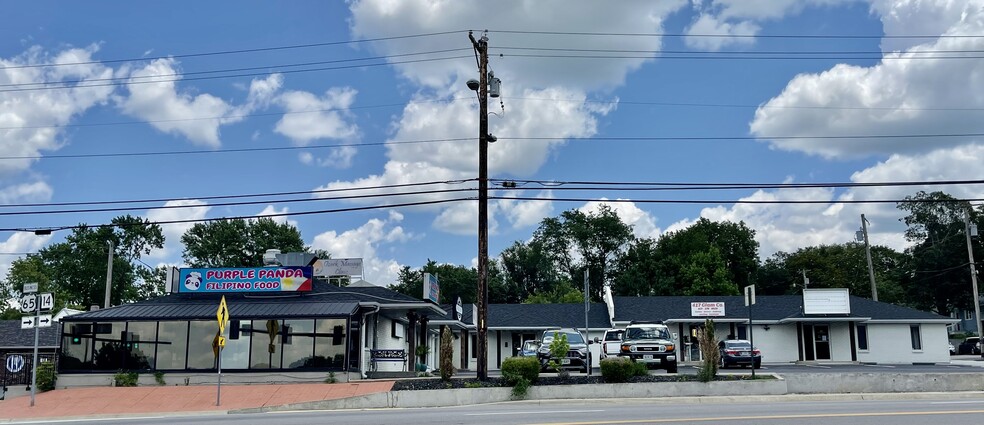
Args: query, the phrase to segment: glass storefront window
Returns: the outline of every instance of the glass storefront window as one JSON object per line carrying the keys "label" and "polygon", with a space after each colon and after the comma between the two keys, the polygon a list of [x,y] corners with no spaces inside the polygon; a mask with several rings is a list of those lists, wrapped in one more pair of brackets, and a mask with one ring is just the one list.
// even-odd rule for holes
{"label": "glass storefront window", "polygon": [[94,323],[95,337],[95,348],[93,358],[93,369],[98,370],[118,370],[123,369],[123,362],[124,356],[129,353],[122,344],[123,333],[125,329],[126,322],[112,322],[108,323]]}
{"label": "glass storefront window", "polygon": [[175,321],[171,322],[161,321],[159,325],[158,342],[156,358],[156,369],[161,370],[185,369],[188,334],[188,321]]}
{"label": "glass storefront window", "polygon": [[155,347],[157,339],[157,322],[129,322],[127,329],[126,339],[124,342],[125,348],[130,352],[124,356],[124,370],[148,370],[153,368],[155,363]]}
{"label": "glass storefront window", "polygon": [[316,327],[315,354],[316,358],[322,358],[326,359],[326,363],[323,367],[344,368],[345,352],[347,345],[347,336],[344,332],[346,323],[346,319],[320,319],[315,321]]}
{"label": "glass storefront window", "polygon": [[221,365],[223,369],[247,369],[249,365],[250,344],[252,335],[250,321],[241,321],[238,335],[233,335],[232,331],[234,327],[231,324],[226,326],[227,339],[226,346],[222,353],[222,363]]}
{"label": "glass storefront window", "polygon": [[323,359],[321,360],[314,358],[314,348],[315,340],[313,319],[305,320],[285,320],[283,332],[283,367],[292,369],[297,368],[325,367]]}
{"label": "glass storefront window", "polygon": [[188,334],[188,344],[187,369],[214,369],[216,366],[216,358],[213,352],[212,344],[218,330],[216,322],[214,321],[191,321]]}
{"label": "glass storefront window", "polygon": [[61,357],[59,361],[59,367],[64,370],[88,370],[92,369],[92,348],[93,344],[92,323],[64,324],[64,334],[61,347]]}
{"label": "glass storefront window", "polygon": [[254,320],[252,323],[252,333],[250,354],[250,369],[277,369],[281,368],[282,349],[281,342],[281,332],[283,323],[279,320]]}

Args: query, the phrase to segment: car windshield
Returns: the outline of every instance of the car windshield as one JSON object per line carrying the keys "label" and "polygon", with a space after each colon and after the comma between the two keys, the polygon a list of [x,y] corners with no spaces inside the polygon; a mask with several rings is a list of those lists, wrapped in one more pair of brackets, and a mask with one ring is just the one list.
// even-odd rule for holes
{"label": "car windshield", "polygon": [[584,341],[580,333],[575,332],[549,332],[544,335],[543,340],[543,345],[549,345],[552,341],[555,334],[565,334],[567,337],[567,342],[570,344],[583,344]]}
{"label": "car windshield", "polygon": [[669,333],[667,329],[662,327],[657,327],[637,327],[626,329],[626,339],[670,339]]}

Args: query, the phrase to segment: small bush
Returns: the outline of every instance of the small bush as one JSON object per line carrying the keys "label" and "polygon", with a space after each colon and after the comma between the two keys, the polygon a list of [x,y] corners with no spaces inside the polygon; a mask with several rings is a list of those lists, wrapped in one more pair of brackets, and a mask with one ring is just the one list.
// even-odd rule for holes
{"label": "small bush", "polygon": [[114,376],[113,379],[114,386],[119,387],[136,387],[138,382],[138,376],[137,372],[119,370]]}
{"label": "small bush", "polygon": [[440,353],[439,366],[441,379],[448,382],[455,372],[455,369],[453,363],[453,356],[454,352],[453,339],[450,328],[444,327],[441,334],[440,347]]}
{"label": "small bush", "polygon": [[698,370],[697,377],[699,381],[704,382],[713,381],[718,372],[718,366],[720,359],[720,353],[718,350],[718,341],[714,334],[714,322],[708,318],[705,322],[703,329],[699,330],[697,336],[703,360]]}
{"label": "small bush", "polygon": [[154,373],[155,382],[159,385],[161,386],[165,386],[166,385],[166,381],[164,379],[164,373],[159,371],[158,371]]}
{"label": "small bush", "polygon": [[648,369],[644,363],[637,363],[625,357],[618,357],[614,358],[608,358],[601,360],[600,364],[602,376],[606,383],[620,383],[627,382],[629,378],[636,376],[643,376],[648,374]]}
{"label": "small bush", "polygon": [[465,388],[481,388],[482,386],[483,385],[479,382],[468,382],[464,383],[464,385]]}
{"label": "small bush", "polygon": [[328,376],[325,380],[325,383],[332,384],[336,383],[338,382],[336,376],[334,372],[329,372]]}
{"label": "small bush", "polygon": [[567,357],[570,347],[566,333],[554,333],[554,337],[550,344],[549,349],[551,357],[549,364],[557,373],[561,372],[561,366],[558,362],[558,359]]}
{"label": "small bush", "polygon": [[539,376],[540,366],[538,360],[534,357],[510,357],[503,361],[501,369],[502,375],[510,385],[514,385],[520,379],[526,379],[531,384],[536,382]]}
{"label": "small bush", "polygon": [[36,382],[37,390],[41,392],[53,390],[55,389],[55,384],[57,379],[57,375],[52,362],[41,362],[37,368],[36,377]]}
{"label": "small bush", "polygon": [[529,388],[531,385],[530,381],[524,377],[520,377],[514,383],[511,391],[511,395],[513,399],[523,399],[527,396]]}

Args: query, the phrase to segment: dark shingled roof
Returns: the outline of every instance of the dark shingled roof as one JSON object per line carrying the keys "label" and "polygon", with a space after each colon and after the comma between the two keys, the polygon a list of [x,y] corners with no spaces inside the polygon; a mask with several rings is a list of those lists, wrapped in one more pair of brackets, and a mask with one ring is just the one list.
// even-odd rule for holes
{"label": "dark shingled roof", "polygon": [[[573,304],[489,304],[488,328],[524,328],[529,329],[562,327],[563,328],[585,328],[585,315],[583,302]],[[588,315],[588,326],[593,329],[606,329],[611,327],[606,305],[602,303],[591,303]]]}
{"label": "dark shingled roof", "polygon": [[[781,296],[758,296],[757,301],[753,308],[753,314],[756,321],[775,321],[811,318],[862,318],[874,320],[904,320],[917,322],[921,320],[951,320],[936,314],[854,296],[850,296],[851,308],[851,315],[804,315],[802,311],[802,295],[783,295]],[[742,320],[748,318],[748,311],[742,296],[653,296],[651,297],[614,297],[615,311],[615,321],[622,322],[637,320],[693,320],[698,321],[704,319],[691,316],[690,302],[725,302],[725,316],[714,318],[716,320]]]}
{"label": "dark shingled roof", "polygon": [[[30,348],[33,349],[35,333],[33,329],[21,329],[21,325],[20,320],[0,320],[0,348],[5,350]],[[56,322],[50,327],[39,328],[39,347],[45,348],[60,347],[61,324]]]}
{"label": "dark shingled roof", "polygon": [[62,320],[68,322],[83,321],[131,320],[214,320],[220,299],[224,294],[232,318],[257,319],[280,318],[347,317],[356,311],[359,302],[373,302],[384,304],[424,303],[424,301],[398,293],[387,288],[376,286],[362,286],[340,287],[316,281],[311,292],[285,293],[281,292],[273,293],[175,293],[153,299],[70,316]]}

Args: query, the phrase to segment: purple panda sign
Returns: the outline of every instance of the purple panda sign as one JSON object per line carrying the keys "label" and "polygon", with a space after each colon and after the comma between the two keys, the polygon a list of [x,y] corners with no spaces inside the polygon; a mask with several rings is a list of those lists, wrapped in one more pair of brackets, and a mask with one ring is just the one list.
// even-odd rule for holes
{"label": "purple panda sign", "polygon": [[311,291],[313,268],[309,266],[304,267],[272,267],[250,268],[192,268],[180,270],[178,292],[185,293],[249,292],[292,292]]}

